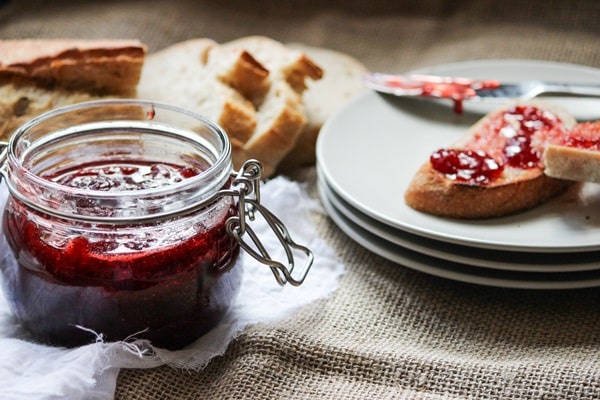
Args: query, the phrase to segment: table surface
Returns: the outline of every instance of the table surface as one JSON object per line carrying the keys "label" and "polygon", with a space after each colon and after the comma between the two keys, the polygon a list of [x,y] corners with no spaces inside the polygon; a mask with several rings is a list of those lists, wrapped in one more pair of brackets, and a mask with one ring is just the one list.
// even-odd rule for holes
{"label": "table surface", "polygon": [[[314,216],[319,234],[336,250],[348,270],[334,296],[309,305],[282,321],[248,327],[224,354],[198,373],[163,367],[146,370],[122,370],[119,375],[115,399],[337,398],[500,399],[600,399],[600,293],[599,289],[544,291],[492,288],[440,279],[394,264],[356,245],[325,216]],[[0,2],[0,38],[49,37],[120,38],[137,37],[147,44],[151,52],[188,38],[207,37],[221,42],[256,33],[285,42],[296,42],[338,50],[350,54],[374,70],[400,72],[419,67],[473,59],[531,59],[567,62],[600,68],[600,2],[590,0],[561,1],[424,0],[323,2],[314,0],[282,2],[271,0],[257,2],[219,0],[127,1],[67,1],[16,0]],[[311,168],[298,172],[315,194],[315,174]]]}

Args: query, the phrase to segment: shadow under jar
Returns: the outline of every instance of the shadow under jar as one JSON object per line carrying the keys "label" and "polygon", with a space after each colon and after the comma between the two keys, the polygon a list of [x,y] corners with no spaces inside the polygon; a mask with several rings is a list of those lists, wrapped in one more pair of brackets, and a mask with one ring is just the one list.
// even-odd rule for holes
{"label": "shadow under jar", "polygon": [[16,316],[36,340],[48,344],[72,347],[95,341],[98,333],[107,341],[124,340],[130,337],[147,339],[160,348],[177,349],[189,344],[215,326],[229,309],[241,285],[240,240],[230,233],[229,221],[241,218],[238,203],[230,189],[233,180],[230,143],[222,129],[208,120],[180,108],[131,100],[116,100],[85,103],[52,111],[30,121],[15,132],[5,152],[6,161],[1,173],[10,191],[3,215],[2,257],[0,267],[9,304]]}

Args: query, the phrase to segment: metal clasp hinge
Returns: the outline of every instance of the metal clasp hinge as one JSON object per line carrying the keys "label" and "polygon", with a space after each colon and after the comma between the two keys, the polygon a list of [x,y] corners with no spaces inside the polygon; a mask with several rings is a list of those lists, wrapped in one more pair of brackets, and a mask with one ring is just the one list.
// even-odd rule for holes
{"label": "metal clasp hinge", "polygon": [[[228,191],[221,192],[224,194],[231,195],[238,198],[238,215],[229,218],[226,223],[227,233],[237,240],[243,250],[261,263],[269,266],[279,284],[284,285],[288,283],[294,286],[302,285],[314,261],[313,252],[308,248],[295,242],[291,237],[285,225],[270,211],[260,203],[260,179],[262,175],[262,166],[257,160],[248,160],[235,175]],[[273,259],[255,232],[250,226],[250,222],[254,221],[258,213],[264,219],[284,250],[287,258],[287,265]],[[291,276],[295,268],[298,255],[303,255],[305,259],[303,271],[297,277]],[[250,240],[245,240],[246,236]]]}

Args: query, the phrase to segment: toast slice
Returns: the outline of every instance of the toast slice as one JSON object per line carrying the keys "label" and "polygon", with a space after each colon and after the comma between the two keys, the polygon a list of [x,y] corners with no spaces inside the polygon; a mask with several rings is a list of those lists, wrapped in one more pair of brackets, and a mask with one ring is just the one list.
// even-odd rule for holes
{"label": "toast slice", "polygon": [[545,168],[544,173],[551,177],[581,182],[589,182],[600,183],[600,121],[579,123],[566,135],[556,137],[547,146],[544,153]]}
{"label": "toast slice", "polygon": [[469,219],[505,216],[537,206],[567,189],[573,182],[545,175],[543,154],[550,137],[563,134],[576,126],[576,120],[564,110],[555,105],[539,102],[509,104],[485,116],[472,126],[462,138],[447,149],[437,150],[417,171],[405,193],[405,201],[411,207],[419,211],[443,217]]}

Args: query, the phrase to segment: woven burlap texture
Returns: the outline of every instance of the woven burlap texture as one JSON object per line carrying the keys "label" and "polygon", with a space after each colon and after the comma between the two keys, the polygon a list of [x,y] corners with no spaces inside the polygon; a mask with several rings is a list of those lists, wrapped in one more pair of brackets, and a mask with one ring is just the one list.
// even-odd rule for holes
{"label": "woven burlap texture", "polygon": [[[299,398],[360,399],[600,399],[600,290],[594,289],[563,291],[537,291],[491,288],[439,279],[396,265],[356,245],[324,215],[314,215],[320,234],[338,253],[348,268],[335,295],[305,308],[279,323],[249,327],[224,355],[199,372],[185,371],[164,367],[148,370],[124,370],[120,373],[115,397],[119,399],[295,399]],[[186,38],[209,37],[221,42],[251,34],[263,34],[285,42],[298,42],[345,51],[364,62],[370,69],[398,71],[429,65],[473,59],[520,58],[560,61],[600,67],[599,26],[600,1],[448,1],[438,0],[391,2],[335,2],[299,1],[295,2],[193,1],[52,2],[15,0],[0,10],[0,37],[138,37],[148,44],[151,52]],[[300,174],[316,196],[314,170]]]}

